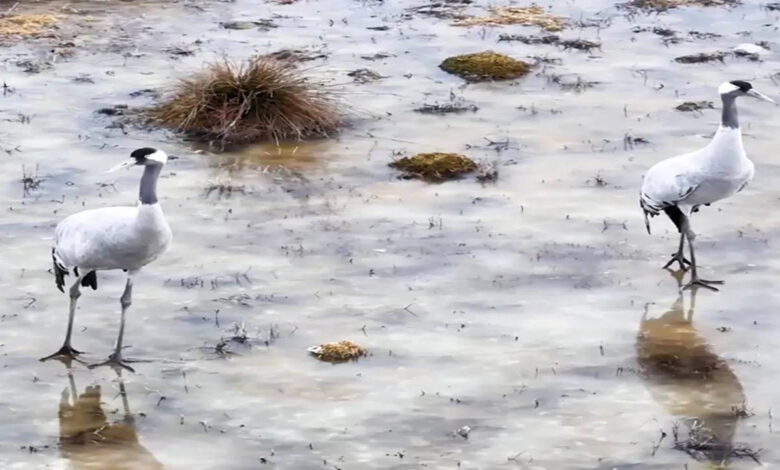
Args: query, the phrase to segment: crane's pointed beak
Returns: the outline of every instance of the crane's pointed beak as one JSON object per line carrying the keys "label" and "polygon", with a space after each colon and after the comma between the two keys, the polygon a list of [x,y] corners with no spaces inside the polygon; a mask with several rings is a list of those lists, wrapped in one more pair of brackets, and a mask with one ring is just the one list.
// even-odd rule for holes
{"label": "crane's pointed beak", "polygon": [[776,102],[767,96],[753,89],[751,89],[747,91],[747,95],[763,101],[766,101],[771,103],[775,103]]}
{"label": "crane's pointed beak", "polygon": [[136,160],[132,158],[130,158],[116,165],[108,170],[107,169],[107,173],[108,173],[114,172],[121,169],[130,167],[136,165]]}

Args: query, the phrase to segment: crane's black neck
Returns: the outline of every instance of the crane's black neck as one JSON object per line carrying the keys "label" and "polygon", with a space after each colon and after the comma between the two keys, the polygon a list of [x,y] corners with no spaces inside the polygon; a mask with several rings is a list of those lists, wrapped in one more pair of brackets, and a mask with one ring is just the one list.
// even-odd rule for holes
{"label": "crane's black neck", "polygon": [[144,169],[140,184],[139,195],[140,202],[143,204],[154,204],[158,202],[157,195],[157,182],[163,166],[161,163],[154,163],[152,164],[147,164]]}
{"label": "crane's black neck", "polygon": [[735,129],[739,128],[738,112],[736,102],[736,96],[729,93],[721,95],[723,108],[722,111],[722,120],[721,124],[723,127]]}

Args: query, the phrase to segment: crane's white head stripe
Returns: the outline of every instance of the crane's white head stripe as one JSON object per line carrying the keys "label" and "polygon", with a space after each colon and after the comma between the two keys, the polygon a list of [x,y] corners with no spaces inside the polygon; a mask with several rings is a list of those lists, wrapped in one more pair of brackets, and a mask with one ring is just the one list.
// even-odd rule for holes
{"label": "crane's white head stripe", "polygon": [[150,160],[158,163],[165,164],[168,158],[167,154],[161,150],[149,147],[145,147],[134,150],[131,154],[131,157],[135,159],[137,164],[142,165],[147,164]]}
{"label": "crane's white head stripe", "polygon": [[722,95],[730,93],[736,91],[740,89],[739,87],[729,82],[725,82],[719,86],[718,91],[720,95]]}
{"label": "crane's white head stripe", "polygon": [[167,162],[168,157],[166,153],[164,151],[160,150],[156,150],[154,153],[147,155],[146,159],[155,161],[164,164]]}

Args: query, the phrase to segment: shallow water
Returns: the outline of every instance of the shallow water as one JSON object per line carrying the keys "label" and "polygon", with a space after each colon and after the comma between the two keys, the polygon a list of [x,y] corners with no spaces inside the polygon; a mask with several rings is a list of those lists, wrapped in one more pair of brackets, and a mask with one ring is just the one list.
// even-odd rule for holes
{"label": "shallow water", "polygon": [[[780,174],[773,142],[777,108],[745,99],[739,104],[747,148],[758,174],[746,192],[703,211],[694,220],[703,275],[727,280],[720,293],[699,291],[692,313],[689,295],[678,305],[677,281],[660,268],[677,243],[671,223],[656,218],[653,236],[647,236],[635,196],[642,172],[657,160],[702,146],[718,124],[719,110],[685,113],[673,109],[684,100],[715,100],[718,83],[740,77],[778,98],[777,14],[752,1],[735,8],[685,8],[661,14],[627,16],[607,1],[554,3],[554,12],[577,19],[610,19],[602,28],[566,29],[561,36],[602,41],[602,48],[589,53],[496,41],[500,33],[535,34],[535,27],[456,28],[446,20],[406,13],[416,2],[301,1],[288,5],[235,2],[49,2],[20,5],[18,11],[57,12],[61,17],[58,38],[5,42],[3,79],[13,91],[2,96],[0,142],[1,260],[0,299],[6,307],[0,318],[0,468],[364,469],[369,468],[709,468],[722,458],[715,451],[699,455],[701,463],[674,447],[673,427],[683,440],[691,423],[711,423],[719,449],[763,449],[758,457],[767,467],[780,461],[775,448],[780,370],[774,354],[780,347],[779,297],[772,287],[780,269],[773,240],[779,220],[773,211]],[[307,47],[322,48],[329,57],[303,65],[352,107],[352,126],[337,138],[284,149],[294,157],[281,159],[274,148],[256,147],[225,155],[209,155],[166,133],[107,127],[114,121],[94,111],[113,104],[144,105],[152,98],[128,96],[134,90],[163,88],[208,60]],[[59,219],[83,208],[134,203],[139,173],[103,174],[132,148],[156,145],[179,157],[164,170],[160,196],[175,235],[173,248],[139,276],[126,330],[127,356],[152,361],[138,364],[136,375],[74,365],[71,377],[61,363],[37,361],[61,344],[68,299],[56,290],[49,270],[51,233]],[[458,151],[498,164],[499,181],[484,186],[471,179],[437,185],[398,180],[387,164],[399,152]],[[515,83],[468,85],[436,68],[445,56],[485,49],[562,59]],[[84,292],[76,319],[74,344],[96,362],[111,350],[118,323],[122,273],[101,273],[98,292]],[[760,63],[730,56],[724,63],[681,65],[673,57],[766,40],[773,49]],[[309,357],[307,346],[348,338],[368,348],[372,355],[355,363],[329,365]],[[636,26],[717,32],[723,37],[664,46],[656,34],[630,32]],[[444,116],[419,115],[411,110],[423,103],[446,102],[451,93],[479,106],[479,112]],[[49,60],[51,47],[75,36],[75,53],[38,74],[24,74],[17,60]],[[222,29],[219,22],[271,18],[279,27],[267,31]],[[580,93],[563,90],[548,78],[554,73],[600,83]],[[368,66],[387,78],[354,85],[347,71]],[[694,358],[670,371],[663,351],[682,351]],[[24,194],[21,179],[37,167],[41,187]],[[247,332],[247,344],[232,341],[222,355],[214,347],[237,332]],[[194,55],[179,57],[161,51],[170,46],[193,47]],[[751,458],[732,458],[729,468],[755,468]],[[752,416],[738,419],[732,409],[741,399]],[[625,135],[648,139],[648,145],[625,146]],[[242,188],[219,198],[218,184]],[[378,52],[391,55],[375,62],[361,58]],[[463,425],[472,428],[467,440],[456,433]],[[86,73],[94,83],[73,81]],[[485,1],[467,10],[478,14]]]}

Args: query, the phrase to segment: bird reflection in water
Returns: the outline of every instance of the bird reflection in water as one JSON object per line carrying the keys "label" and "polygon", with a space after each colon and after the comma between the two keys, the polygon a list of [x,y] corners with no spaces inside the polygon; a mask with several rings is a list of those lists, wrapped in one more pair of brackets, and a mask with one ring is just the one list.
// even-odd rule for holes
{"label": "bird reflection in water", "polygon": [[73,469],[128,470],[157,470],[165,467],[146,449],[139,442],[134,417],[130,410],[124,382],[121,377],[121,371],[117,370],[119,390],[122,402],[122,418],[115,422],[109,422],[101,404],[101,385],[89,386],[79,395],[72,372],[68,374],[70,385],[63,391],[59,407],[60,448],[63,458],[69,460]]}
{"label": "bird reflection in water", "polygon": [[319,140],[305,142],[293,141],[282,141],[269,144],[263,143],[242,147],[220,155],[220,159],[216,160],[218,167],[231,173],[237,173],[243,170],[252,169],[261,169],[272,172],[289,172],[296,174],[300,171],[304,171],[319,167],[323,164],[324,156],[328,154],[328,148],[332,146],[332,142]]}
{"label": "bird reflection in water", "polygon": [[654,400],[671,415],[680,418],[673,430],[675,448],[684,451],[697,460],[707,460],[721,469],[726,467],[731,459],[748,457],[756,459],[755,453],[745,446],[735,445],[733,441],[739,419],[746,416],[745,397],[740,381],[725,361],[718,356],[693,324],[696,288],[690,291],[690,306],[686,313],[684,306],[684,293],[680,292],[679,296],[668,311],[659,318],[649,319],[646,311],[642,318],[636,346],[641,375]]}

